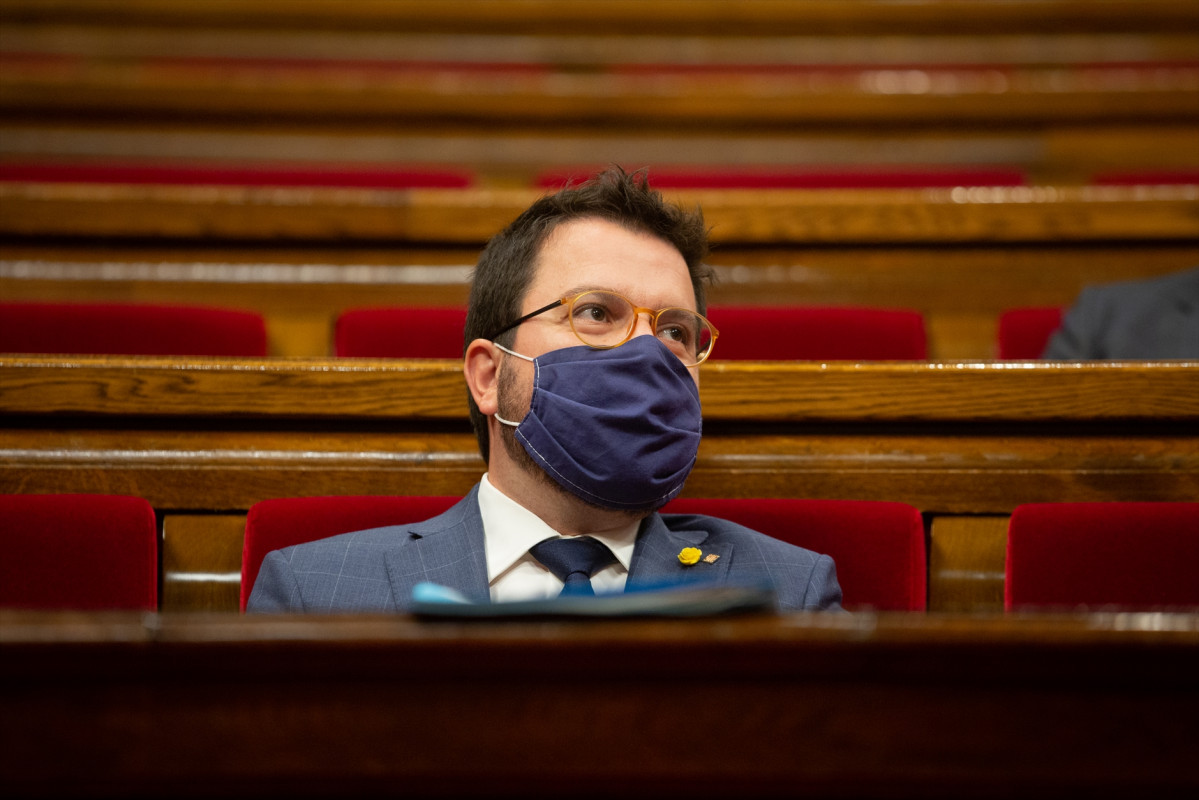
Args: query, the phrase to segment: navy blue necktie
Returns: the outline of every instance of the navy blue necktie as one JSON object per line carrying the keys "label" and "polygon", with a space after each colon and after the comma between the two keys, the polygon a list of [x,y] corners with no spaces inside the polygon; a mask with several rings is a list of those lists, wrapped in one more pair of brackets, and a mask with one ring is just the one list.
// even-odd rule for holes
{"label": "navy blue necktie", "polygon": [[530,553],[564,583],[560,596],[595,595],[590,580],[592,575],[616,560],[612,552],[602,543],[592,538],[579,536],[546,540],[530,547]]}

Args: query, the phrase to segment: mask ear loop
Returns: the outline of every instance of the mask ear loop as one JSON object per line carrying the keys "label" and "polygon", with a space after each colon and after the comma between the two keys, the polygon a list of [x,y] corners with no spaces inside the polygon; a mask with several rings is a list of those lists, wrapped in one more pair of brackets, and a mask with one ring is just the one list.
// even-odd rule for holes
{"label": "mask ear loop", "polygon": [[525,360],[531,363],[533,363],[536,359],[515,352],[498,343],[493,341],[492,344],[499,349],[504,352],[515,357]]}
{"label": "mask ear loop", "polygon": [[[491,343],[499,349],[504,352],[515,357],[525,360],[531,363],[535,363],[535,359],[515,352],[494,341]],[[507,420],[500,416],[498,412],[493,415],[496,420],[503,424],[514,428],[518,428],[520,423]]]}

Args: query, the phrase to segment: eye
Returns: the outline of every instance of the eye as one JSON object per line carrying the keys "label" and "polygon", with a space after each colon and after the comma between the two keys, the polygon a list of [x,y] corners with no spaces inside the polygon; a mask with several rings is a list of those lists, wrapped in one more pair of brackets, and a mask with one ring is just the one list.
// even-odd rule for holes
{"label": "eye", "polygon": [[612,316],[610,310],[602,304],[593,302],[582,304],[576,304],[574,311],[576,321],[587,323],[604,323],[610,321]]}
{"label": "eye", "polygon": [[682,344],[688,344],[691,338],[688,331],[681,325],[673,324],[659,327],[657,334],[661,339]]}

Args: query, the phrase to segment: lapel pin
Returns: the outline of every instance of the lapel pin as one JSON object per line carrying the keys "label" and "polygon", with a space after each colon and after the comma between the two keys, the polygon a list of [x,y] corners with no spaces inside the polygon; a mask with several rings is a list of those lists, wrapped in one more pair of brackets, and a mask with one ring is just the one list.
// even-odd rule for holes
{"label": "lapel pin", "polygon": [[703,553],[699,548],[691,547],[686,547],[679,552],[678,557],[679,562],[685,566],[691,566],[699,562]]}
{"label": "lapel pin", "polygon": [[710,564],[714,563],[721,557],[717,554],[709,554],[703,558],[703,562]]}

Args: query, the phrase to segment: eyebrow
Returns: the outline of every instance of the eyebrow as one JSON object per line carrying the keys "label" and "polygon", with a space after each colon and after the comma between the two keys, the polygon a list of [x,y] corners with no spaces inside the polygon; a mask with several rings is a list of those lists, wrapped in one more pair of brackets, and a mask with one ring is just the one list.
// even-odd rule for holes
{"label": "eyebrow", "polygon": [[[607,286],[595,285],[583,285],[569,288],[563,291],[557,298],[558,299],[573,297],[586,292],[597,291],[604,291],[619,294],[628,298],[628,293],[624,291]],[[669,305],[669,304],[660,308],[687,308],[687,305]]]}
{"label": "eyebrow", "polygon": [[570,288],[564,291],[559,295],[559,299],[566,297],[572,297],[586,292],[597,291],[603,291],[616,292],[616,290],[611,288],[594,285],[585,285]]}

